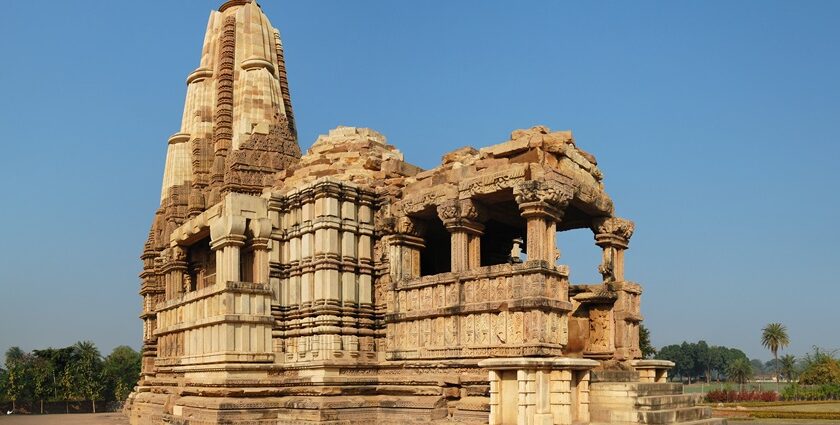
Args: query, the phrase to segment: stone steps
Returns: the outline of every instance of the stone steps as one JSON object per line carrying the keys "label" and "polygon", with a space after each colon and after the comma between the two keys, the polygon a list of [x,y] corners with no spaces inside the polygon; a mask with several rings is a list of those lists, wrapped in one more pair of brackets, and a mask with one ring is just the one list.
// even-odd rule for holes
{"label": "stone steps", "polygon": [[711,417],[711,408],[703,406],[686,407],[660,410],[647,410],[638,412],[639,422],[645,424],[661,424],[684,423],[707,419]]}
{"label": "stone steps", "polygon": [[598,407],[594,409],[590,409],[592,424],[657,425],[726,425],[726,420],[721,418],[711,418],[711,407],[697,405],[704,397],[700,394],[683,394],[683,385],[676,383],[599,382],[590,386],[590,402]]}
{"label": "stone steps", "polygon": [[640,383],[636,385],[637,393],[639,397],[654,396],[679,395],[683,394],[683,385],[679,383]]}
{"label": "stone steps", "polygon": [[702,419],[694,421],[684,422],[680,423],[680,425],[727,425],[727,420],[724,418],[705,418],[707,419]]}
{"label": "stone steps", "polygon": [[661,410],[688,407],[693,407],[703,399],[702,394],[676,394],[672,395],[641,396],[637,398],[636,406],[641,410]]}

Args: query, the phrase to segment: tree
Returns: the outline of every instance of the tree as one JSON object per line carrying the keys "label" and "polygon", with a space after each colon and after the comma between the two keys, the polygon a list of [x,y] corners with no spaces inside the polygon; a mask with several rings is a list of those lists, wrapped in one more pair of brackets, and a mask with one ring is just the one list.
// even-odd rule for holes
{"label": "tree", "polygon": [[840,362],[831,355],[833,354],[822,350],[818,347],[814,347],[814,354],[809,353],[805,355],[803,363],[804,368],[799,381],[801,384],[812,385],[835,384],[840,384]]}
{"label": "tree", "polygon": [[788,382],[792,381],[796,372],[796,363],[797,361],[795,356],[788,354],[783,356],[779,360],[779,365],[782,375],[785,376]]}
{"label": "tree", "polygon": [[644,325],[640,325],[639,330],[639,341],[640,349],[642,353],[642,357],[646,359],[653,358],[657,352],[651,343],[650,338],[650,333],[648,328]]}
{"label": "tree", "polygon": [[122,401],[126,399],[139,378],[141,359],[140,353],[127,346],[118,346],[112,352],[104,361],[104,372],[108,379],[108,386],[114,397],[117,401]]}
{"label": "tree", "polygon": [[55,385],[52,365],[48,360],[38,357],[33,357],[31,372],[33,381],[33,394],[35,399],[39,400],[40,409],[40,413],[43,414],[43,404],[44,400],[49,398],[54,392],[54,385]]}
{"label": "tree", "polygon": [[8,378],[8,374],[6,370],[2,368],[0,368],[0,402],[4,401],[6,396],[6,390]]}
{"label": "tree", "polygon": [[680,356],[680,361],[682,365],[681,371],[682,369],[684,375],[688,377],[688,384],[691,385],[692,374],[695,369],[695,362],[696,358],[695,351],[693,345],[683,341],[679,348]]}
{"label": "tree", "polygon": [[91,401],[93,413],[96,413],[95,401],[101,397],[104,389],[101,355],[95,345],[89,341],[77,342],[74,346],[75,363],[73,366],[73,376],[79,392],[83,399]]}
{"label": "tree", "polygon": [[7,371],[6,380],[6,396],[12,403],[12,409],[14,412],[17,408],[17,401],[26,399],[31,392],[32,386],[31,374],[29,370],[31,362],[28,355],[18,347],[10,347],[6,353],[6,367]]}
{"label": "tree", "polygon": [[23,361],[26,357],[26,353],[18,346],[15,346],[8,348],[5,354],[7,366],[11,362]]}
{"label": "tree", "polygon": [[763,362],[759,359],[751,359],[750,362],[753,372],[754,375],[760,375],[764,373],[765,371],[764,362]]}
{"label": "tree", "polygon": [[727,375],[730,380],[739,383],[739,391],[743,391],[743,384],[747,382],[752,377],[753,369],[751,364],[746,359],[739,358],[730,363],[727,369]]}
{"label": "tree", "polygon": [[693,354],[695,361],[694,375],[699,376],[704,375],[706,379],[706,383],[710,383],[711,373],[711,355],[710,348],[704,339],[693,345]]}
{"label": "tree", "polygon": [[779,380],[778,355],[778,351],[788,346],[790,342],[787,332],[786,327],[780,323],[773,322],[767,325],[762,331],[761,341],[763,346],[771,351],[776,361],[777,367],[776,369],[777,381]]}

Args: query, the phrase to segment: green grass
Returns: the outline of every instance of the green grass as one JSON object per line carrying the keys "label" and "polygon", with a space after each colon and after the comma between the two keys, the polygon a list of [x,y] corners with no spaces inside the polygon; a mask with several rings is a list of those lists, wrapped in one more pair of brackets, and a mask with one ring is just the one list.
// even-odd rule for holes
{"label": "green grass", "polygon": [[824,403],[795,404],[783,405],[772,405],[764,407],[755,407],[754,410],[766,410],[792,412],[821,412],[840,413],[840,402],[828,402]]}

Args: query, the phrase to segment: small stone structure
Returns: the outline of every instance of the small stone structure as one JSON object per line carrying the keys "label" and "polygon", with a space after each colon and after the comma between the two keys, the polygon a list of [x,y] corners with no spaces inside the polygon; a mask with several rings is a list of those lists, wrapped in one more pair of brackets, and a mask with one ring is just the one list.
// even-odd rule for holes
{"label": "small stone structure", "polygon": [[[142,376],[126,407],[132,424],[360,424],[459,423],[524,424],[717,422],[677,385],[664,382],[671,363],[642,360],[639,348],[640,286],[624,277],[624,254],[634,230],[633,222],[615,216],[595,158],[578,147],[571,133],[539,127],[514,131],[506,142],[476,150],[467,146],[444,155],[441,165],[427,171],[405,162],[402,155],[376,131],[341,126],[320,137],[302,157],[298,144],[280,37],[254,1],[233,0],[211,14],[199,68],[189,76],[182,127],[169,141],[160,205],[142,254],[143,346]],[[571,285],[568,266],[558,265],[557,232],[588,227],[603,252],[599,284]]]}

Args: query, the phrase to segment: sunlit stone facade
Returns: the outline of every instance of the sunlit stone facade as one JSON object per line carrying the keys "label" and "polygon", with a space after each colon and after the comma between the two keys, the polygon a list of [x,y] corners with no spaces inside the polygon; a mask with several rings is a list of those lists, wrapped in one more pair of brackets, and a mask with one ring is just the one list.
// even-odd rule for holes
{"label": "sunlit stone facade", "polygon": [[[126,407],[132,424],[373,424],[436,423],[565,424],[594,422],[661,423],[702,420],[711,424],[708,409],[694,406],[697,397],[680,395],[680,386],[664,382],[670,363],[640,360],[639,337],[641,286],[624,278],[624,254],[634,230],[632,221],[616,217],[595,158],[578,147],[570,132],[553,132],[543,126],[514,131],[505,142],[480,149],[462,148],[444,155],[440,166],[425,171],[404,161],[402,154],[374,130],[340,127],[319,138],[303,157],[298,144],[280,37],[255,2],[229,1],[210,16],[199,68],[189,76],[182,127],[169,141],[160,205],[143,252],[142,284],[144,336],[142,376]],[[556,243],[556,232],[591,228],[595,244],[603,250],[600,282],[573,285]]]}

